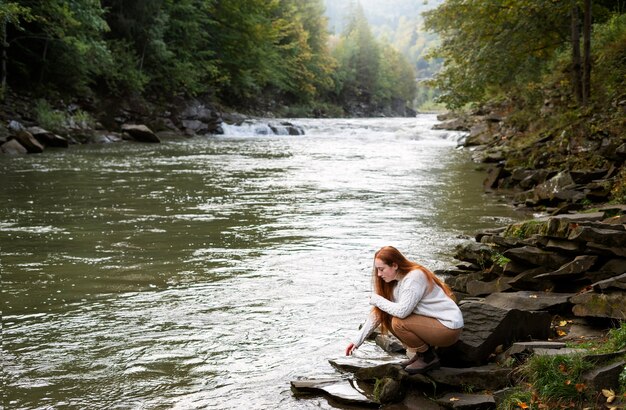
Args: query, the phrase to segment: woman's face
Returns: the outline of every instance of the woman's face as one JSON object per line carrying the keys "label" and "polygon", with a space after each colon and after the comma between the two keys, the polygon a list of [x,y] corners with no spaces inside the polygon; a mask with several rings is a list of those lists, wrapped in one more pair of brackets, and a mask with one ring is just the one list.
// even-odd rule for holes
{"label": "woman's face", "polygon": [[378,277],[382,278],[386,282],[390,282],[396,280],[397,274],[397,264],[393,263],[391,266],[386,264],[381,259],[376,258],[374,263]]}

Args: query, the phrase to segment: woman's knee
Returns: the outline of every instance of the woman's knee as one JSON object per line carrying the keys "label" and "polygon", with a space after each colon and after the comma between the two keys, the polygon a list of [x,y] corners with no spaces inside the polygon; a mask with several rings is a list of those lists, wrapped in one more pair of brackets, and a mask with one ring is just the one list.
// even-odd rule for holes
{"label": "woman's knee", "polygon": [[404,320],[398,317],[393,316],[391,320],[391,327],[393,332],[402,332],[406,330]]}

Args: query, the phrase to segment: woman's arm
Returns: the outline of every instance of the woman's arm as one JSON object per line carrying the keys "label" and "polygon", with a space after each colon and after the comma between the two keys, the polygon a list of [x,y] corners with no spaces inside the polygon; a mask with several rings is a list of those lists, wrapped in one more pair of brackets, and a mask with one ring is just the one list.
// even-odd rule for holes
{"label": "woman's arm", "polygon": [[421,278],[425,276],[420,274],[421,272],[414,271],[409,273],[410,276],[404,279],[399,293],[397,302],[392,302],[377,294],[373,294],[370,300],[370,304],[375,306],[387,313],[395,317],[404,318],[412,313],[421,299],[424,295],[426,288],[417,277]]}

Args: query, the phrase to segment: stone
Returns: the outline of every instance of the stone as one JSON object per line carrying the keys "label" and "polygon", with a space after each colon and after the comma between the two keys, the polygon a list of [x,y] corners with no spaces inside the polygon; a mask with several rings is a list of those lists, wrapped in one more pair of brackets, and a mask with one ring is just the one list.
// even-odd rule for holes
{"label": "stone", "polygon": [[476,410],[481,410],[496,409],[495,400],[491,394],[479,394],[457,393],[449,393],[436,400],[437,403],[446,408],[451,409]]}
{"label": "stone", "polygon": [[186,119],[181,121],[181,123],[186,133],[192,135],[197,134],[201,135],[209,133],[209,128],[207,124],[199,120],[195,119]]}
{"label": "stone", "polygon": [[160,143],[159,139],[147,126],[140,124],[124,124],[122,127],[122,131],[128,134],[135,140],[141,142]]}
{"label": "stone", "polygon": [[450,119],[434,125],[432,128],[436,130],[441,130],[462,131],[469,131],[467,123],[464,119]]}
{"label": "stone", "polygon": [[532,339],[547,339],[549,335],[551,322],[551,314],[544,312],[527,312],[515,309],[504,309],[485,303],[474,301],[459,304],[463,313],[465,326],[458,342],[449,347],[439,348],[439,356],[443,366],[466,367],[484,364],[499,346],[507,347],[514,342]]}
{"label": "stone", "polygon": [[538,275],[534,278],[541,279],[565,279],[579,276],[589,270],[594,265],[598,258],[597,256],[587,255],[578,255],[574,260],[563,265],[555,271]]}
{"label": "stone", "polygon": [[603,272],[607,272],[615,276],[621,275],[626,273],[626,259],[620,258],[613,258],[606,262],[599,270]]}
{"label": "stone", "polygon": [[405,347],[402,345],[401,341],[391,334],[384,335],[379,333],[374,338],[376,344],[385,351],[389,353],[404,354],[406,351]]}
{"label": "stone", "polygon": [[503,274],[510,276],[515,276],[521,274],[519,273],[527,272],[532,269],[533,270],[541,269],[541,273],[545,273],[548,269],[541,267],[537,268],[533,266],[526,263],[522,263],[514,260],[509,260],[503,268]]}
{"label": "stone", "polygon": [[534,192],[534,200],[538,202],[546,201],[550,202],[555,199],[560,199],[565,191],[574,186],[575,184],[569,172],[567,171],[562,171],[555,176],[543,183],[535,187]]}
{"label": "stone", "polygon": [[17,140],[13,139],[1,145],[0,149],[4,154],[11,155],[21,155],[26,154],[28,153],[27,149],[20,144]]}
{"label": "stone", "polygon": [[610,293],[598,293],[590,291],[571,297],[569,301],[575,305],[572,310],[575,316],[590,317],[597,317],[624,320],[626,319],[626,306],[624,303],[626,296],[626,292],[622,291],[614,291]]}
{"label": "stone", "polygon": [[[626,231],[610,229],[601,229],[584,226],[578,226],[573,229],[568,238],[569,240],[590,242],[609,247],[622,248],[626,248]],[[608,225],[610,228],[612,225]]]}
{"label": "stone", "polygon": [[404,397],[405,393],[405,390],[402,385],[401,381],[390,377],[385,377],[378,382],[374,393],[376,397],[381,404],[393,403],[401,401]]}
{"label": "stone", "polygon": [[348,356],[329,360],[329,363],[338,370],[350,372],[354,373],[362,369],[369,369],[377,367],[392,365],[397,365],[407,358],[398,356],[394,357],[390,356],[373,358],[358,358],[354,356]]}
{"label": "stone", "polygon": [[534,311],[557,311],[569,307],[569,298],[574,294],[562,293],[523,291],[515,292],[493,293],[485,298],[485,303],[503,309],[514,309],[531,312]]}
{"label": "stone", "polygon": [[599,179],[603,178],[607,173],[609,169],[597,169],[595,170],[575,170],[569,171],[571,176],[573,180],[576,184],[586,184]]}
{"label": "stone", "polygon": [[620,375],[624,369],[626,361],[622,360],[615,363],[610,364],[597,368],[595,368],[582,376],[582,379],[591,391],[600,391],[603,389],[613,389],[618,392],[620,386],[619,379]]}
{"label": "stone", "polygon": [[546,281],[535,280],[535,277],[539,275],[548,271],[548,269],[544,267],[539,267],[531,269],[521,272],[509,281],[509,285],[514,289],[519,290],[531,290],[535,291],[540,290],[550,289],[553,285],[552,283],[546,280]]}
{"label": "stone", "polygon": [[30,153],[41,153],[44,149],[43,145],[36,140],[32,134],[25,130],[21,130],[14,134],[14,138]]}
{"label": "stone", "polygon": [[529,342],[518,342],[513,344],[505,353],[505,357],[518,356],[527,356],[534,353],[536,349],[553,349],[557,350],[562,349],[568,346],[564,343],[560,342],[538,341],[533,341]]}
{"label": "stone", "polygon": [[593,286],[596,290],[604,291],[610,289],[617,289],[626,290],[626,273],[621,274],[621,275],[604,280],[594,283]]}
{"label": "stone", "polygon": [[291,387],[297,392],[315,393],[327,395],[336,401],[344,404],[365,406],[372,407],[378,407],[380,403],[376,403],[354,387],[354,383],[350,380],[336,379],[312,379],[308,380],[297,380],[291,381]]}
{"label": "stone", "polygon": [[616,247],[610,247],[589,242],[586,245],[588,251],[591,251],[598,254],[603,255],[616,256],[626,258],[626,248]]}
{"label": "stone", "polygon": [[483,296],[491,294],[497,292],[503,292],[507,290],[512,289],[508,282],[512,279],[505,277],[501,277],[491,281],[487,282],[478,280],[471,280],[467,282],[466,289],[467,293],[471,296]]}
{"label": "stone", "polygon": [[465,368],[443,367],[429,372],[427,376],[437,383],[460,387],[470,387],[479,390],[497,390],[509,385],[512,369],[494,364],[487,364],[489,365]]}
{"label": "stone", "polygon": [[40,127],[30,127],[26,130],[31,133],[42,145],[50,147],[56,147],[67,148],[69,145],[69,141],[62,137],[46,130]]}
{"label": "stone", "polygon": [[572,259],[556,253],[548,251],[544,251],[532,246],[526,246],[522,247],[509,249],[502,254],[509,259],[531,264],[537,266],[544,266],[552,268],[558,268]]}
{"label": "stone", "polygon": [[503,167],[499,166],[491,167],[487,170],[487,175],[483,183],[483,188],[485,191],[489,191],[496,187],[499,179],[502,174]]}
{"label": "stone", "polygon": [[472,242],[464,245],[458,245],[455,249],[456,252],[454,256],[457,260],[465,261],[476,264],[482,267],[489,266],[491,265],[491,257],[493,250],[489,246]]}
{"label": "stone", "polygon": [[579,243],[566,240],[558,238],[551,238],[543,237],[540,243],[545,250],[558,252],[561,253],[579,253],[583,250],[583,246]]}

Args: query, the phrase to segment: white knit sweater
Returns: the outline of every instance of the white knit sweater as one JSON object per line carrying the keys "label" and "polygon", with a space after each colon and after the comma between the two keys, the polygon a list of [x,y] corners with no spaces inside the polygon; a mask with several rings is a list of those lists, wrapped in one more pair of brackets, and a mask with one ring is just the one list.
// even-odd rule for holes
{"label": "white knit sweater", "polygon": [[[464,324],[462,314],[456,303],[446,295],[442,288],[435,284],[430,292],[428,292],[429,282],[423,271],[417,269],[406,274],[403,278],[399,279],[393,291],[393,301],[388,300],[377,294],[371,295],[370,304],[395,317],[404,318],[411,314],[415,314],[435,318],[445,326],[452,329],[462,328]],[[380,324],[373,312],[371,312],[356,338],[352,340],[356,348],[360,346],[363,342]]]}

